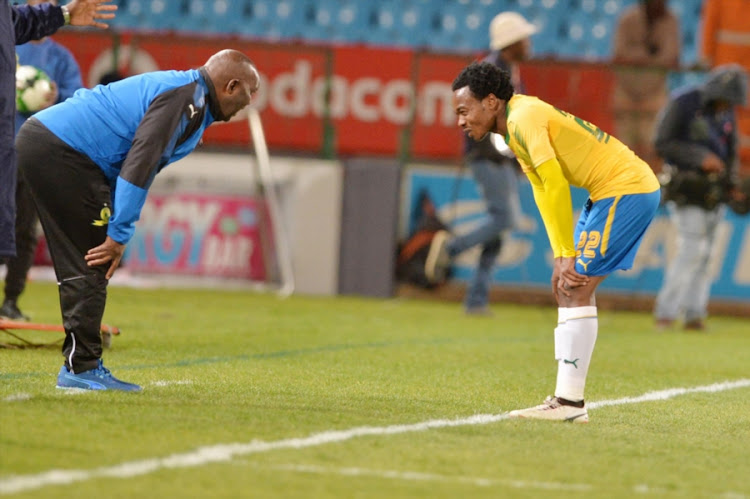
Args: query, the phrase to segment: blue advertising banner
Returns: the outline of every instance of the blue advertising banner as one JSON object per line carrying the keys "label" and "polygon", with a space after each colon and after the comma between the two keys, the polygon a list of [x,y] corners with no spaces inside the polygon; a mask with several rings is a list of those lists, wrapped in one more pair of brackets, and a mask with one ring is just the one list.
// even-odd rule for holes
{"label": "blue advertising banner", "polygon": [[[406,172],[401,231],[402,238],[412,231],[416,222],[417,200],[422,192],[426,192],[435,204],[440,218],[457,234],[466,233],[482,222],[486,212],[483,198],[468,170],[421,167],[412,167]],[[516,229],[507,234],[493,277],[495,285],[549,286],[553,257],[542,221],[533,199],[530,184],[521,175],[520,190],[521,215]],[[728,210],[719,229],[717,244],[709,262],[712,283],[711,297],[750,301],[750,231],[747,226],[750,216],[740,217]],[[674,256],[676,249],[676,234],[665,207],[661,207],[656,218],[645,235],[632,270],[615,272],[603,282],[599,289],[614,292],[656,294],[661,285],[665,268]],[[473,273],[481,250],[477,247],[466,251],[457,258],[454,269],[455,280],[467,281]],[[587,197],[585,190],[573,188],[572,196],[576,219]]]}

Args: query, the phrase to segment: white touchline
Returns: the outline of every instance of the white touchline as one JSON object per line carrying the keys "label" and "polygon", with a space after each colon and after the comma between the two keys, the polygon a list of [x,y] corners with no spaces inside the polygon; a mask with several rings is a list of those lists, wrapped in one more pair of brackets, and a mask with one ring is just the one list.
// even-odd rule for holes
{"label": "white touchline", "polygon": [[[505,479],[495,477],[491,478],[471,476],[455,476],[421,472],[398,470],[378,470],[354,467],[335,468],[304,464],[293,464],[265,465],[245,460],[234,460],[232,464],[250,466],[260,470],[270,470],[314,474],[332,474],[344,476],[359,476],[408,481],[463,483],[479,487],[487,487],[502,486],[519,489],[534,489],[558,491],[592,492],[595,488],[592,484],[542,481]],[[657,494],[661,496],[667,495],[670,491],[665,488],[655,487],[644,484],[637,484],[631,490],[636,494]],[[748,499],[744,494],[729,491],[721,494],[713,493],[709,495],[728,499]]]}
{"label": "white touchline", "polygon": [[151,383],[151,386],[163,387],[167,386],[176,385],[188,385],[193,383],[192,380],[178,380],[174,381],[162,380],[158,380]]}
{"label": "white touchline", "polygon": [[5,402],[11,402],[28,400],[32,398],[32,395],[27,393],[15,393],[17,394],[12,394],[7,396],[2,400]]}
{"label": "white touchline", "polygon": [[[432,420],[418,423],[377,427],[359,427],[346,430],[332,430],[311,435],[307,437],[285,439],[267,442],[254,440],[248,443],[223,444],[198,448],[194,451],[165,457],[126,462],[118,465],[87,470],[52,470],[42,473],[7,477],[0,481],[0,494],[7,494],[36,489],[51,485],[69,484],[101,477],[124,478],[152,473],[158,470],[201,466],[210,463],[228,461],[237,456],[267,452],[280,449],[298,449],[345,441],[358,437],[374,435],[388,435],[422,431],[439,428],[486,424],[507,419],[507,413],[490,415],[486,414],[451,420]],[[651,392],[639,396],[593,402],[587,405],[588,409],[669,399],[681,395],[696,393],[708,393],[750,387],[750,378],[688,388],[677,388]]]}
{"label": "white touchline", "polygon": [[531,481],[463,476],[452,476],[421,472],[388,470],[374,470],[354,467],[338,468],[328,468],[320,466],[299,464],[287,464],[275,466],[258,466],[257,469],[267,469],[315,474],[335,474],[345,476],[363,476],[412,481],[432,481],[464,483],[480,487],[504,486],[521,489],[537,489],[559,491],[569,491],[584,492],[593,490],[592,484]]}

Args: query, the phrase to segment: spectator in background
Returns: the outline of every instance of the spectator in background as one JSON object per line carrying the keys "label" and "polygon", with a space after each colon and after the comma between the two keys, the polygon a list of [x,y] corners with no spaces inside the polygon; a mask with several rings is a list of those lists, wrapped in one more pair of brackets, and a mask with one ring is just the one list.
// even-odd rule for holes
{"label": "spectator in background", "polygon": [[10,5],[7,0],[0,0],[0,263],[15,255],[15,214],[16,164],[12,129],[15,111],[15,83],[16,61],[14,54],[14,46],[50,35],[65,24],[105,28],[108,26],[98,20],[114,18],[114,13],[108,13],[117,9],[115,5],[101,5],[112,0],[74,0],[61,7],[46,4],[38,6],[22,6]]}
{"label": "spectator in background", "polygon": [[736,107],[746,104],[747,84],[747,73],[737,64],[716,67],[704,84],[678,90],[660,115],[655,138],[656,149],[673,172],[665,190],[672,221],[677,230],[677,254],[666,273],[662,287],[657,297],[654,314],[659,327],[669,327],[682,311],[685,317],[684,329],[703,330],[711,284],[708,273],[710,258],[715,243],[717,230],[723,217],[723,204],[731,195],[740,196],[734,189],[737,170],[737,144]]}
{"label": "spectator in background", "polygon": [[427,189],[422,189],[417,197],[417,201],[412,212],[412,229],[407,239],[398,248],[396,264],[396,278],[400,281],[428,289],[435,288],[438,283],[427,279],[425,273],[425,264],[432,241],[436,233],[449,229],[439,217],[434,203]]}
{"label": "spectator in background", "polygon": [[139,391],[139,386],[116,379],[102,363],[101,320],[104,312],[108,281],[115,271],[133,234],[150,186],[156,174],[169,164],[189,154],[198,144],[206,127],[217,121],[226,121],[248,105],[261,84],[258,71],[246,55],[234,50],[223,50],[213,55],[203,67],[194,70],[153,72],[127,78],[109,85],[79,90],[68,100],[43,111],[26,121],[17,135],[19,167],[32,192],[54,264],[66,337],[63,346],[64,363],[57,377],[57,388]]}
{"label": "spectator in background", "polygon": [[[465,136],[464,162],[469,166],[486,202],[488,219],[481,225],[467,233],[452,238],[448,231],[438,232],[434,237],[425,267],[425,273],[433,282],[443,279],[447,268],[458,255],[472,247],[482,245],[477,269],[469,284],[464,302],[465,312],[474,315],[488,315],[489,292],[492,279],[492,270],[502,247],[503,232],[513,228],[520,209],[518,198],[517,164],[514,156],[500,136],[498,141],[488,134],[480,142]],[[529,58],[531,51],[531,37],[537,29],[522,16],[514,12],[504,12],[497,15],[490,24],[490,54],[482,59],[510,73],[513,86],[523,92],[519,64]]]}
{"label": "spectator in background", "polygon": [[[702,15],[702,62],[709,67],[733,63],[740,65],[750,74],[750,0],[704,0]],[[737,108],[737,116],[740,148],[739,153],[742,163],[743,173],[750,174],[750,108],[746,105]]]}
{"label": "spectator in background", "polygon": [[613,62],[618,66],[615,71],[615,86],[613,96],[613,109],[615,117],[615,135],[619,138],[654,169],[658,169],[658,158],[651,143],[656,115],[666,102],[668,94],[667,77],[668,70],[678,68],[681,48],[681,36],[678,18],[666,7],[666,0],[642,0],[624,10],[618,22],[614,37]]}
{"label": "spectator in background", "polygon": [[[37,215],[29,189],[22,176],[18,174],[16,192],[16,218],[15,227],[17,256],[8,259],[4,291],[4,300],[0,309],[0,317],[16,320],[29,320],[28,316],[24,315],[19,308],[17,302],[25,287],[28,273],[33,261],[37,239]],[[69,50],[47,37],[17,47],[16,51],[19,64],[33,66],[45,72],[52,82],[52,90],[48,96],[48,100],[41,106],[40,110],[62,101],[73,95],[75,91],[83,86],[79,67]],[[32,114],[16,112],[15,133]],[[37,5],[43,3],[57,5],[57,1],[28,0],[27,5]]]}

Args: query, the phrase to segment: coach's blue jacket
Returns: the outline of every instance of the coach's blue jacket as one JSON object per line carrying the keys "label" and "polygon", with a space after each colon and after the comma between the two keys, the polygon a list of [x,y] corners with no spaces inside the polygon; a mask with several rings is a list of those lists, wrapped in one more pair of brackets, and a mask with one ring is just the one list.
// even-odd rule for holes
{"label": "coach's blue jacket", "polygon": [[15,83],[16,60],[14,51],[16,44],[21,44],[33,39],[38,39],[53,33],[64,24],[61,8],[48,4],[43,4],[33,7],[25,6],[11,6],[7,0],[0,0],[0,257],[15,256],[15,210],[16,168],[14,147]]}
{"label": "coach's blue jacket", "polygon": [[35,115],[49,130],[74,149],[87,156],[100,167],[109,182],[112,194],[113,213],[109,221],[108,236],[122,244],[126,244],[132,236],[149,188],[156,174],[166,165],[188,155],[199,143],[203,132],[216,118],[221,119],[221,112],[213,85],[205,69],[153,72],[135,76],[104,86],[78,90],[72,97]]}

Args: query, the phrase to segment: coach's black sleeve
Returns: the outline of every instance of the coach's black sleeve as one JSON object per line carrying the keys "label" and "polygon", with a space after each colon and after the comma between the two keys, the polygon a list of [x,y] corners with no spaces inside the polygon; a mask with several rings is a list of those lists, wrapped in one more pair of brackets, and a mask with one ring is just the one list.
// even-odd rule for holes
{"label": "coach's black sleeve", "polygon": [[180,125],[187,125],[186,109],[193,101],[195,89],[195,82],[161,94],[153,100],[138,127],[131,147],[121,169],[120,176],[135,186],[147,189],[159,168],[167,163],[182,131]]}
{"label": "coach's black sleeve", "polygon": [[139,219],[141,210],[145,202],[147,191],[160,167],[167,164],[179,139],[188,128],[189,122],[189,109],[194,109],[193,98],[196,84],[192,83],[164,93],[155,98],[151,103],[136,131],[131,148],[123,164],[115,185],[113,215],[109,220],[108,235],[114,240],[125,245],[133,235],[135,222]]}

